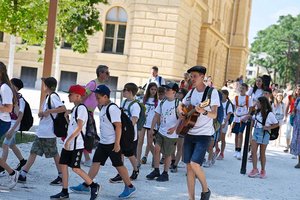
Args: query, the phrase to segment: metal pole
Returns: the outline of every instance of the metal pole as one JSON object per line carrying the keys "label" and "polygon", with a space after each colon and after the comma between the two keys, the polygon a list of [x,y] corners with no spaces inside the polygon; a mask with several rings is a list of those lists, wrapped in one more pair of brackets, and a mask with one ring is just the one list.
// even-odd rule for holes
{"label": "metal pole", "polygon": [[[48,21],[47,29],[46,42],[45,48],[44,59],[43,70],[42,77],[47,77],[51,76],[52,63],[53,59],[54,42],[56,23],[56,18],[57,10],[58,0],[50,0],[49,2]],[[44,93],[43,86],[44,85],[42,82],[42,87],[40,101],[40,108],[41,110],[42,103],[44,98],[46,94]]]}
{"label": "metal pole", "polygon": [[246,132],[244,144],[243,153],[241,168],[240,173],[242,174],[246,174],[247,161],[248,157],[249,142],[251,127],[251,121],[248,121],[247,124],[246,128]]}

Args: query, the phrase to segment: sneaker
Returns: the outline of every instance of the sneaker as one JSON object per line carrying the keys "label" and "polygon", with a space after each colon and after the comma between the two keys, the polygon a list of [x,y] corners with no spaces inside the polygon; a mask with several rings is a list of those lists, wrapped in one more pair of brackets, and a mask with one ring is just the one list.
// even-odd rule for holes
{"label": "sneaker", "polygon": [[11,176],[8,177],[10,178],[9,181],[8,185],[7,185],[9,189],[11,189],[15,187],[18,181],[19,173],[19,172],[15,170],[15,174]]}
{"label": "sneaker", "polygon": [[108,180],[112,183],[119,183],[123,182],[122,177],[118,174],[113,178],[112,178]]}
{"label": "sneaker", "polygon": [[95,182],[95,186],[93,187],[91,187],[91,195],[90,200],[95,200],[98,196],[100,188],[100,185],[96,183]]}
{"label": "sneaker", "polygon": [[81,184],[80,184],[77,186],[70,187],[70,190],[76,193],[86,194],[90,193],[90,187],[86,187],[85,185]]}
{"label": "sneaker", "polygon": [[59,186],[57,185],[62,185],[62,178],[58,176],[56,179],[51,182],[50,181],[50,185]]}
{"label": "sneaker", "polygon": [[164,172],[155,180],[159,182],[164,182],[169,181],[169,176],[167,172]]}
{"label": "sneaker", "polygon": [[248,159],[251,163],[252,161],[252,155],[249,155]]}
{"label": "sneaker", "polygon": [[15,169],[15,170],[20,171],[25,164],[26,164],[27,160],[22,161],[24,160],[22,160],[17,166]]}
{"label": "sneaker", "polygon": [[124,198],[122,199],[128,198],[133,195],[136,191],[136,188],[134,186],[131,188],[130,188],[127,186],[125,186],[123,192],[117,197],[122,198]]}
{"label": "sneaker", "polygon": [[287,148],[283,150],[283,152],[288,153],[289,151],[289,149]]}
{"label": "sneaker", "polygon": [[5,170],[1,171],[0,172],[0,177],[2,177],[6,176],[6,174]]}
{"label": "sneaker", "polygon": [[136,180],[139,174],[139,170],[137,171],[133,170],[132,175],[130,177],[131,180]]}
{"label": "sneaker", "polygon": [[91,167],[92,163],[92,162],[91,158],[90,160],[83,162],[83,165],[87,167]]}
{"label": "sneaker", "polygon": [[21,173],[18,178],[18,183],[26,183],[26,176],[22,176]]}
{"label": "sneaker", "polygon": [[233,155],[233,157],[237,158],[236,157],[238,152],[236,150]]}
{"label": "sneaker", "polygon": [[142,157],[141,162],[141,164],[146,164],[147,162],[147,157],[143,156],[145,157]]}
{"label": "sneaker", "polygon": [[141,163],[138,163],[137,166],[138,169],[142,168],[141,167]]}
{"label": "sneaker", "polygon": [[260,178],[263,179],[264,179],[268,176],[266,176],[266,171],[265,170],[261,170],[260,174]]}
{"label": "sneaker", "polygon": [[224,154],[222,153],[221,152],[217,158],[217,160],[223,160],[224,158]]}
{"label": "sneaker", "polygon": [[236,158],[238,159],[236,160],[241,160],[241,152],[237,152]]}
{"label": "sneaker", "polygon": [[146,176],[147,179],[152,180],[155,178],[160,176],[160,173],[158,169],[158,171],[154,169],[151,173]]}
{"label": "sneaker", "polygon": [[51,198],[49,199],[54,200],[63,200],[61,199],[69,200],[69,195],[70,194],[61,192],[57,194],[49,197]]}
{"label": "sneaker", "polygon": [[249,172],[248,177],[253,178],[258,177],[260,174],[258,170],[259,169],[252,169],[250,173]]}
{"label": "sneaker", "polygon": [[295,164],[295,168],[299,169],[300,168],[300,164],[299,162],[296,166]]}
{"label": "sneaker", "polygon": [[178,167],[175,165],[174,164],[170,170],[172,173],[176,173],[178,171]]}
{"label": "sneaker", "polygon": [[207,161],[203,163],[203,167],[208,168],[210,168],[212,165],[212,161],[211,160],[207,160]]}
{"label": "sneaker", "polygon": [[213,157],[214,155],[215,159],[219,156],[220,153],[220,149],[219,149],[215,151]]}
{"label": "sneaker", "polygon": [[201,199],[199,200],[209,200],[211,193],[211,192],[208,188],[208,192],[201,192]]}

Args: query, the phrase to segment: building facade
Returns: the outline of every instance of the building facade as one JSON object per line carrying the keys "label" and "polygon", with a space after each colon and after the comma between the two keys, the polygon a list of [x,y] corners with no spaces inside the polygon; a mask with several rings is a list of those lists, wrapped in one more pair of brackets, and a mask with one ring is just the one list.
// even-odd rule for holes
{"label": "building facade", "polygon": [[[60,81],[59,89],[63,89],[74,83],[85,84],[91,79],[95,77],[95,69],[100,64],[109,65],[111,74],[110,86],[115,89],[121,89],[126,82],[134,82],[138,85],[144,85],[149,77],[152,66],[158,66],[159,74],[168,80],[181,80],[185,71],[190,67],[197,64],[206,66],[208,70],[207,74],[213,77],[215,86],[221,87],[226,79],[234,79],[246,73],[246,66],[248,58],[248,34],[252,0],[110,0],[108,5],[98,5],[101,16],[100,20],[103,25],[103,32],[99,32],[89,38],[89,49],[87,54],[81,54],[73,52],[68,45],[64,44],[54,57],[53,62],[52,74]],[[38,52],[40,47],[32,46],[27,51],[23,50],[16,52],[14,61],[13,76],[23,78],[26,86],[39,88],[42,71],[42,63],[37,61],[39,57]],[[9,35],[0,36],[0,60],[7,63],[9,52]],[[19,38],[17,43],[22,43]]]}

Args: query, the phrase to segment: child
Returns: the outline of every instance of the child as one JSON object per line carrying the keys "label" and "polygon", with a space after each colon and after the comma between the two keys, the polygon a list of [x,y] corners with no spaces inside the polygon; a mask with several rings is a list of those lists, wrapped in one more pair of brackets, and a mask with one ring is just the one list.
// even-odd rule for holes
{"label": "child", "polygon": [[[153,119],[150,131],[150,134],[154,132],[154,129],[159,120],[160,126],[157,134],[156,135],[156,142],[154,150],[154,169],[151,173],[146,176],[147,179],[152,180],[157,177],[156,181],[162,182],[169,181],[169,177],[168,172],[171,162],[171,155],[175,150],[178,136],[176,133],[176,129],[178,124],[177,113],[177,107],[179,104],[179,100],[175,99],[175,95],[178,90],[178,85],[175,83],[170,83],[165,85],[166,91],[165,96],[166,94],[166,99],[162,101],[158,105],[155,110],[155,115]],[[164,170],[162,174],[160,174],[159,166],[160,154],[161,153],[165,156],[164,163]]]}
{"label": "child", "polygon": [[240,95],[236,96],[233,102],[232,103],[234,104],[235,108],[233,123],[232,133],[235,133],[235,150],[234,157],[238,159],[239,160],[241,160],[241,150],[243,139],[243,133],[250,115],[252,107],[252,100],[246,93],[248,89],[248,85],[244,83],[242,83],[240,87]]}
{"label": "child", "polygon": [[[153,83],[149,83],[146,93],[142,101],[146,108],[146,121],[142,129],[139,133],[137,155],[138,167],[142,164],[146,164],[149,152],[150,150],[153,156],[154,145],[153,147],[153,135],[150,134],[149,131],[151,127],[152,120],[155,114],[155,108],[157,107],[158,103],[158,97],[157,90],[158,88],[156,83],[152,82]],[[141,160],[142,149],[144,141],[144,137],[147,130],[147,145],[145,153],[142,159]]]}
{"label": "child", "polygon": [[[226,144],[225,137],[226,134],[228,129],[229,123],[230,118],[233,113],[234,109],[232,104],[230,100],[229,99],[229,94],[228,90],[222,90],[222,104],[224,112],[224,119],[221,126],[221,135],[220,139],[221,143],[221,151],[217,159],[218,160],[223,160],[224,158],[224,152]],[[216,146],[217,151],[219,150],[218,143],[216,143],[217,148]]]}
{"label": "child", "polygon": [[158,98],[160,101],[164,99],[165,97],[165,88],[163,87],[158,87]]}
{"label": "child", "polygon": [[[266,154],[265,154],[267,146],[269,142],[270,135],[268,132],[277,127],[278,127],[279,124],[273,112],[270,104],[268,99],[265,97],[260,97],[258,98],[257,107],[258,109],[256,113],[253,117],[254,123],[254,131],[251,144],[252,160],[253,168],[249,174],[248,175],[249,177],[254,178],[258,176],[261,178],[266,178],[266,173],[265,169],[266,161]],[[259,171],[257,167],[257,150],[259,146],[260,148],[261,173],[259,173]]]}
{"label": "child", "polygon": [[[284,117],[285,113],[285,104],[283,102],[283,95],[282,93],[278,93],[275,99],[274,98],[274,103],[272,105],[272,109],[275,116],[278,121],[280,126],[284,125],[283,124]],[[280,128],[279,131],[279,135],[277,140],[276,141],[276,147],[279,143],[280,146],[281,130]]]}
{"label": "child", "polygon": [[91,179],[80,167],[80,162],[82,155],[84,147],[84,142],[83,138],[86,132],[86,128],[88,119],[88,111],[86,107],[82,104],[82,98],[85,94],[85,88],[79,85],[74,85],[69,88],[69,101],[75,105],[71,113],[71,119],[69,123],[67,136],[64,141],[64,145],[62,150],[60,159],[59,163],[61,167],[62,173],[62,179],[63,187],[61,192],[49,198],[55,200],[65,199],[69,199],[68,186],[68,167],[72,168],[73,171],[80,176],[91,189],[91,200],[93,200],[97,198],[100,186]]}
{"label": "child", "polygon": [[[122,155],[123,155],[129,159],[133,168],[133,171],[131,177],[130,175],[131,180],[136,180],[138,176],[139,172],[139,170],[137,166],[136,152],[137,148],[138,140],[137,141],[138,135],[137,124],[141,110],[140,106],[137,101],[136,103],[135,100],[135,96],[138,90],[138,88],[136,84],[132,83],[126,83],[123,90],[123,97],[127,98],[126,99],[126,100],[122,102],[122,108],[127,115],[131,120],[134,126],[135,133],[134,142],[134,149],[127,151],[122,150]],[[115,177],[110,179],[110,182],[113,183],[122,182],[122,178],[118,173]]]}
{"label": "child", "polygon": [[[19,149],[16,145],[15,136],[17,132],[19,129],[21,120],[22,120],[25,107],[25,102],[20,93],[18,93],[18,105],[13,107],[13,111],[11,114],[11,125],[9,130],[7,133],[2,145],[3,152],[2,153],[2,158],[3,160],[7,160],[9,149],[10,148],[11,148],[16,156],[19,160],[19,163],[16,169],[18,171],[20,171],[22,167],[26,164],[26,161],[22,155]],[[23,83],[20,79],[14,78],[11,81],[12,85],[16,91],[18,91],[23,88]]]}
{"label": "child", "polygon": [[[57,80],[53,77],[49,77],[47,78],[42,78],[43,83],[43,89],[47,95],[44,101],[41,112],[40,110],[38,114],[40,118],[39,126],[36,133],[36,137],[33,143],[31,148],[29,157],[20,174],[18,181],[25,184],[27,174],[34,163],[37,156],[38,155],[42,157],[44,153],[46,158],[53,158],[55,162],[58,173],[58,177],[49,184],[54,185],[60,185],[62,182],[62,176],[59,163],[60,158],[58,153],[57,146],[56,136],[54,133],[54,129],[53,120],[51,116],[56,119],[57,113],[61,113],[66,111],[65,107],[57,94],[53,93],[56,89],[57,84]],[[50,97],[50,105],[48,105],[49,99]]]}

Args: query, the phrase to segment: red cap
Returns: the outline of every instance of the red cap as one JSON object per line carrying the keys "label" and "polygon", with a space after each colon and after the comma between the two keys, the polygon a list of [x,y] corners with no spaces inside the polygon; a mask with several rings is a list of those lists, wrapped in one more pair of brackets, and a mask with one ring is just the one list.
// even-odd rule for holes
{"label": "red cap", "polygon": [[84,96],[86,92],[85,88],[80,85],[74,85],[70,86],[68,93],[73,93],[78,94],[82,96]]}

